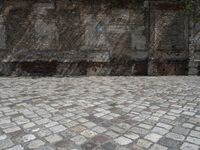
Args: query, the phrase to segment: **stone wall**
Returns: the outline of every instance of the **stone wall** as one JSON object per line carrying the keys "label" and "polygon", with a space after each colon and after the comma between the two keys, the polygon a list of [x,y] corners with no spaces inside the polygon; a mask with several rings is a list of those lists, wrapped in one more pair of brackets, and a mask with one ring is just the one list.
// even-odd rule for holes
{"label": "stone wall", "polygon": [[123,0],[117,5],[107,1],[101,0],[6,0],[0,0],[0,75],[59,75],[63,76],[72,75],[184,75],[188,74],[189,65],[191,66],[189,72],[199,68],[194,65],[194,58],[189,56],[193,54],[188,39],[190,35],[189,26],[189,19],[184,13],[181,6],[175,2],[159,1],[148,1],[132,0],[124,2]]}
{"label": "stone wall", "polygon": [[148,42],[149,44],[149,75],[186,75],[188,71],[188,65],[189,51],[188,46],[189,40],[188,42],[189,30],[188,32],[189,26],[189,19],[187,15],[186,17],[185,11],[180,3],[176,2],[158,1],[149,1],[149,15],[150,13],[149,22],[149,32],[150,38]]}
{"label": "stone wall", "polygon": [[[196,16],[196,13],[195,13],[191,16],[190,21],[190,34],[189,41],[190,39],[189,48],[189,53],[190,51],[189,56],[189,70],[188,74],[191,75],[200,75],[200,23],[195,21],[197,20]],[[198,2],[197,6],[200,7],[200,5]]]}

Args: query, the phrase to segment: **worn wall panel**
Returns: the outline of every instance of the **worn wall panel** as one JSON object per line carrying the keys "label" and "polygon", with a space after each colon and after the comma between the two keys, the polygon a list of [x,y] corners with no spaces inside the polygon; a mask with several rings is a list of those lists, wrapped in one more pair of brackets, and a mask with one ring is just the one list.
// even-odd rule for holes
{"label": "worn wall panel", "polygon": [[[36,75],[41,74],[54,75],[58,74],[63,75],[155,75],[186,75],[189,67],[189,74],[198,74],[198,69],[200,60],[199,41],[199,24],[192,24],[189,29],[189,18],[184,12],[182,6],[174,0],[170,1],[164,0],[155,1],[151,0],[142,1],[134,0],[130,0],[126,1],[120,0],[118,4],[103,0],[12,0],[7,0],[0,3],[0,69],[0,74]],[[44,73],[42,70],[49,67]],[[188,40],[190,36],[190,43]]]}
{"label": "worn wall panel", "polygon": [[6,38],[7,40],[6,30],[4,22],[4,20],[3,16],[0,16],[0,49],[6,49]]}
{"label": "worn wall panel", "polygon": [[[96,63],[117,63],[120,67],[114,72],[105,72],[105,74],[120,75],[124,68],[131,68],[132,65],[129,66],[121,60],[132,61],[146,61],[148,57],[148,52],[146,48],[145,16],[143,4],[136,1],[130,1],[126,3],[122,2],[117,6],[109,2],[97,0],[95,1],[89,1],[77,0],[73,1],[67,0],[21,0],[17,1],[13,0],[9,0],[2,2],[0,16],[0,49],[7,49],[7,52],[3,51],[0,52],[0,57],[2,62],[11,62],[16,63],[16,73],[12,74],[26,75],[33,74],[66,74],[78,75],[91,74],[86,72],[90,70],[90,64]],[[48,64],[54,66],[55,68],[49,67],[46,72],[42,71],[43,69],[48,68]],[[63,63],[71,63],[75,65],[61,65]],[[58,63],[59,65],[52,65],[52,61]],[[87,65],[80,65],[80,62],[83,62]],[[132,75],[131,70],[126,73]],[[74,67],[74,71],[72,70],[72,66]],[[111,65],[112,70],[114,65]],[[39,67],[39,65],[43,66],[45,67]]]}
{"label": "worn wall panel", "polygon": [[[164,75],[162,74],[169,75],[174,74],[174,75],[179,74],[185,75],[188,73],[183,70],[180,67],[175,67],[174,71],[169,71],[169,74],[165,71],[162,73],[159,71],[163,69],[161,69],[156,66],[162,66],[164,70],[169,70],[165,68],[167,67],[168,68],[166,64],[171,61],[171,63],[177,66],[179,66],[183,60],[184,61],[187,62],[189,55],[188,42],[189,30],[188,32],[189,23],[188,18],[185,13],[181,4],[174,2],[159,1],[155,2],[155,1],[150,3],[150,11],[149,9],[150,17],[149,25],[150,27],[149,31],[150,37],[149,41],[150,49],[150,54],[149,59],[151,60],[149,63],[149,74],[154,75]],[[182,68],[188,67],[188,64],[183,63]],[[159,64],[163,64],[164,65],[159,65]],[[176,63],[177,61],[177,65],[175,63]]]}

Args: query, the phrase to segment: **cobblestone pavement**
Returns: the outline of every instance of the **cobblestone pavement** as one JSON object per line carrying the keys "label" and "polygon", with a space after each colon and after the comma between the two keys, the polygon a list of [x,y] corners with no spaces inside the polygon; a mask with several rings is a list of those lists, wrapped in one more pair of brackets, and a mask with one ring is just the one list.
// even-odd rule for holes
{"label": "cobblestone pavement", "polygon": [[143,150],[147,149],[154,150],[198,150],[200,147],[200,77],[116,77],[82,77],[80,78],[40,78],[36,79],[26,78],[0,78],[0,149],[13,150],[27,150],[31,149],[44,150],[116,150]]}

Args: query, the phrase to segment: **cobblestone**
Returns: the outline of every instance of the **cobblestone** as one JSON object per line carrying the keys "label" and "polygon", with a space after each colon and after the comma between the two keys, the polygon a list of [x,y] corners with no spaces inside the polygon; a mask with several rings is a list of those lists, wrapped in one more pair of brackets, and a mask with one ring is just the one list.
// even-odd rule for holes
{"label": "cobblestone", "polygon": [[0,150],[2,150],[10,147],[14,145],[14,143],[9,139],[4,139],[6,140],[1,140],[0,143]]}
{"label": "cobblestone", "polygon": [[33,136],[35,135],[30,134],[26,135],[22,137],[23,141],[24,142],[28,142],[35,139],[37,137]]}
{"label": "cobblestone", "polygon": [[45,144],[43,141],[39,140],[35,140],[31,142],[30,143],[28,146],[28,148],[33,149],[38,148]]}
{"label": "cobblestone", "polygon": [[70,139],[76,143],[74,144],[81,145],[87,141],[87,140],[84,136],[78,135],[74,137],[72,139]]}
{"label": "cobblestone", "polygon": [[63,138],[60,136],[56,134],[52,135],[51,135],[45,138],[49,143],[55,143],[62,140]]}
{"label": "cobblestone", "polygon": [[199,150],[200,147],[199,147],[196,145],[188,143],[183,143],[182,147],[181,145],[181,150]]}
{"label": "cobblestone", "polygon": [[196,150],[200,148],[200,85],[200,78],[196,77],[89,77],[67,78],[53,78],[0,78],[0,150],[24,150],[28,149],[47,150],[77,149],[78,150],[84,149],[93,150],[143,150],[147,149],[152,150],[180,150]]}
{"label": "cobblestone", "polygon": [[24,149],[21,145],[17,145],[8,149],[6,150],[24,150]]}
{"label": "cobblestone", "polygon": [[185,138],[185,136],[178,134],[170,132],[170,133],[167,134],[166,137],[169,138],[180,141],[183,141]]}
{"label": "cobblestone", "polygon": [[139,139],[137,143],[138,146],[148,149],[152,144],[153,143],[143,139]]}
{"label": "cobblestone", "polygon": [[144,138],[155,143],[159,141],[159,139],[163,136],[153,133],[151,133],[146,136]]}
{"label": "cobblestone", "polygon": [[120,145],[127,145],[133,142],[132,141],[132,140],[129,139],[124,137],[120,137],[116,139],[115,138],[115,142],[119,144]]}
{"label": "cobblestone", "polygon": [[155,144],[149,149],[152,150],[167,150],[169,148],[156,144]]}

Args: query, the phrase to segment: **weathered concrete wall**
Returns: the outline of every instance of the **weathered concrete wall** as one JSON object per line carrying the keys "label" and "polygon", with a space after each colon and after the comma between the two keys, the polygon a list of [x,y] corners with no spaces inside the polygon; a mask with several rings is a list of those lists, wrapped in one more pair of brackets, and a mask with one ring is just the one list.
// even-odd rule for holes
{"label": "weathered concrete wall", "polygon": [[150,61],[149,62],[149,75],[183,75],[187,74],[188,70],[188,62],[189,52],[188,48],[189,24],[189,20],[188,15],[187,17],[183,8],[179,3],[170,1],[171,2],[165,1],[149,1],[149,15],[150,13],[149,22],[149,33],[150,37],[149,42],[149,53],[150,51],[149,57]]}
{"label": "weathered concrete wall", "polygon": [[[145,14],[143,4],[138,2],[128,3],[123,6],[117,7],[113,6],[106,2],[96,1],[95,3],[91,3],[91,1],[70,1],[66,0],[48,1],[41,1],[5,0],[2,4],[0,23],[0,39],[1,57],[1,61],[12,63],[12,65],[18,65],[12,68],[18,68],[18,72],[14,71],[18,74],[27,72],[32,67],[32,73],[35,67],[37,72],[37,64],[32,64],[39,61],[38,64],[42,65],[42,62],[48,63],[45,65],[48,69],[48,64],[53,61],[56,66],[54,73],[68,75],[66,74],[89,75],[95,74],[120,75],[120,74],[125,75],[137,74],[137,72],[141,72],[141,74],[146,74],[147,65],[146,60],[148,56],[148,52],[146,48],[145,21],[144,18]],[[146,66],[137,71],[135,68],[141,68],[137,66],[140,62]],[[26,62],[30,68],[26,70],[22,62]]]}
{"label": "weathered concrete wall", "polygon": [[[198,13],[195,13],[191,16],[190,21],[190,34],[189,41],[190,39],[189,48],[189,53],[190,51],[189,56],[189,75],[200,75],[200,23],[195,21],[197,20],[196,14]],[[200,3],[196,4],[198,6],[196,7],[200,7]]]}
{"label": "weathered concrete wall", "polygon": [[190,72],[196,68],[198,71],[198,65],[194,65],[194,60],[191,45],[189,48],[189,19],[184,13],[180,5],[172,1],[146,1],[134,0],[125,2],[121,0],[119,4],[115,5],[107,1],[95,0],[8,0],[0,1],[0,74],[3,75],[90,75],[179,75],[186,75],[190,66]]}

